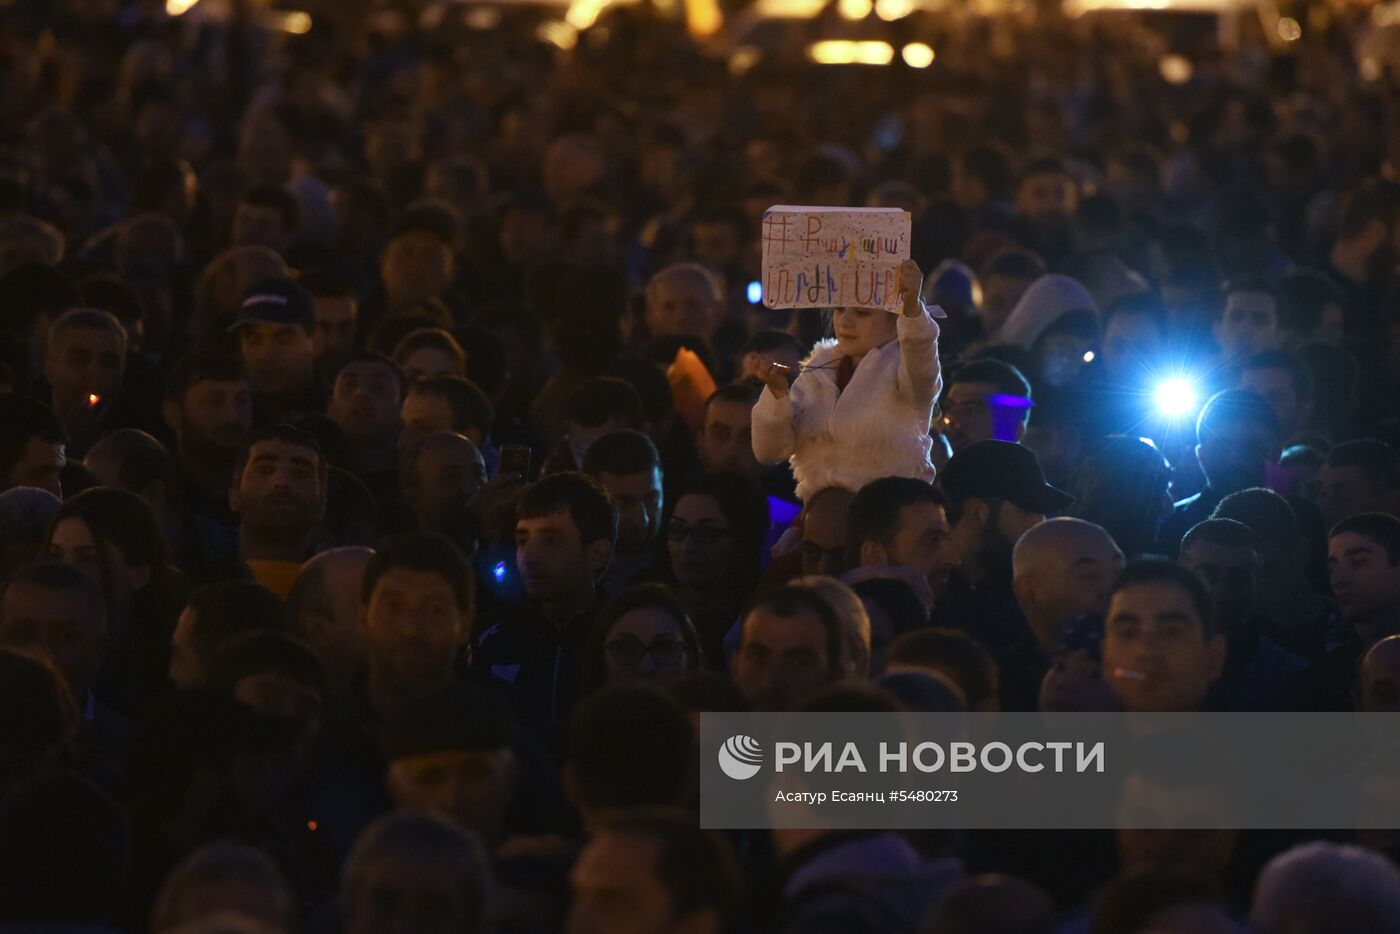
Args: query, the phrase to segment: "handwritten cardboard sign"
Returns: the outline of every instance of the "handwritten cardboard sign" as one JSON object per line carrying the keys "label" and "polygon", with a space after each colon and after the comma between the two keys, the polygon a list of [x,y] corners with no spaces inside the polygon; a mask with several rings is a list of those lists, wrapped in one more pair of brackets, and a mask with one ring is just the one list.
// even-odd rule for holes
{"label": "handwritten cardboard sign", "polygon": [[865,307],[897,311],[900,305],[899,267],[910,256],[911,214],[899,208],[835,208],[777,205],[766,210],[762,222],[762,281],[764,306],[775,309],[845,307]]}

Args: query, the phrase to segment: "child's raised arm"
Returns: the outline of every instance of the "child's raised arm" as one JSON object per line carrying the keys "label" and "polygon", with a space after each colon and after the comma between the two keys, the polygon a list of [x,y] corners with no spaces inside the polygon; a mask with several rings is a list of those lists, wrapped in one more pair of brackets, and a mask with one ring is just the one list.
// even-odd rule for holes
{"label": "child's raised arm", "polygon": [[932,405],[943,387],[937,349],[937,342],[940,330],[936,321],[925,308],[920,296],[923,277],[918,264],[912,260],[906,260],[899,269],[903,306],[897,329],[901,350],[901,362],[898,375],[898,389],[901,394],[919,404]]}
{"label": "child's raised arm", "polygon": [[758,374],[767,387],[760,395],[752,413],[752,445],[756,459],[762,464],[773,465],[787,461],[794,452],[796,440],[788,382],[785,375],[787,367],[769,361],[759,366]]}

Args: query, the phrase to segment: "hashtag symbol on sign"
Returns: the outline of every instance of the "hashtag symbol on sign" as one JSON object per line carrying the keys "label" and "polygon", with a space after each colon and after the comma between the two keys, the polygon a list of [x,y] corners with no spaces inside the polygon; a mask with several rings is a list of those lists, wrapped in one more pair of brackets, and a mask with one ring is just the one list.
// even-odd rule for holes
{"label": "hashtag symbol on sign", "polygon": [[766,246],[772,244],[777,252],[786,252],[786,246],[790,241],[788,234],[793,223],[787,214],[782,215],[765,215],[763,222],[763,240]]}

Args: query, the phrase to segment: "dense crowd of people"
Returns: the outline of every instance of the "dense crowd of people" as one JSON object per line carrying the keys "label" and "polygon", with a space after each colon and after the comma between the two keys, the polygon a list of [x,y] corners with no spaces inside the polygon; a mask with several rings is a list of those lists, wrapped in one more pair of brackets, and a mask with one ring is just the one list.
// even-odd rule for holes
{"label": "dense crowd of people", "polygon": [[[260,7],[91,0],[18,1],[0,15],[0,930],[207,932],[927,932],[931,934],[1296,934],[1400,932],[1400,839],[1391,831],[1292,833],[1209,829],[988,832],[702,831],[698,811],[698,714],[739,711],[1400,711],[1400,107],[1390,72],[1353,52],[1365,11],[1318,2],[1286,50],[1247,29],[1228,55],[1170,18],[1062,17],[1049,4],[993,17],[917,13],[889,27],[937,35],[934,67],[823,68],[780,39],[728,61],[689,37],[672,3],[609,9],[571,45],[526,12],[404,2],[311,4],[309,29],[271,30]],[[760,219],[771,204],[904,208],[914,231],[897,308],[773,311],[762,306]]]}

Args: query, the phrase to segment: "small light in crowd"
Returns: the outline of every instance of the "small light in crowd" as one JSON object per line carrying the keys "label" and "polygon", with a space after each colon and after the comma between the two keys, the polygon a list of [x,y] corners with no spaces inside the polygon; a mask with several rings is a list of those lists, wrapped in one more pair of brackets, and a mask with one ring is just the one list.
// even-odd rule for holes
{"label": "small light in crowd", "polygon": [[738,76],[745,74],[762,60],[762,51],[758,46],[744,45],[734,49],[730,56],[728,63],[728,68],[731,74]]}
{"label": "small light in crowd", "polygon": [[495,580],[498,584],[504,581],[507,573],[507,567],[505,562],[498,562],[493,569],[493,575]]}
{"label": "small light in crowd", "polygon": [[187,12],[198,4],[199,0],[166,0],[165,9],[167,15],[174,17],[180,16]]}
{"label": "small light in crowd", "polygon": [[470,10],[464,17],[464,22],[467,27],[476,31],[489,31],[498,27],[501,19],[501,14],[498,9],[489,7],[478,7]]}
{"label": "small light in crowd", "polygon": [[903,48],[901,54],[905,64],[912,68],[921,69],[929,67],[936,58],[934,49],[926,43],[918,42],[906,44]]}
{"label": "small light in crowd", "polygon": [[578,33],[576,29],[567,23],[556,20],[542,22],[536,30],[536,37],[565,51],[573,49],[577,45]]}
{"label": "small light in crowd", "polygon": [[910,15],[914,10],[913,0],[875,0],[875,13],[881,19],[887,21],[894,21]]}
{"label": "small light in crowd", "polygon": [[761,281],[751,281],[748,285],[746,291],[747,300],[752,304],[761,304],[763,295]]}
{"label": "small light in crowd", "polygon": [[91,392],[88,396],[88,405],[91,407],[97,407],[101,401],[101,397],[97,394]]}
{"label": "small light in crowd", "polygon": [[607,0],[573,0],[564,16],[566,22],[575,29],[579,31],[585,30],[592,26],[602,11],[607,5]]}
{"label": "small light in crowd", "polygon": [[1086,351],[1082,359],[1085,364],[1090,364],[1095,360],[1096,356],[1093,351]]}
{"label": "small light in crowd", "polygon": [[838,13],[847,20],[861,20],[869,16],[873,9],[873,0],[838,0]]}
{"label": "small light in crowd", "polygon": [[753,8],[756,15],[770,19],[810,19],[816,17],[825,7],[828,0],[759,0]]}
{"label": "small light in crowd", "polygon": [[1187,379],[1175,378],[1161,382],[1155,393],[1155,402],[1159,411],[1170,417],[1179,417],[1190,413],[1195,405],[1198,397],[1195,387]]}
{"label": "small light in crowd", "polygon": [[309,820],[306,825],[308,831],[312,832],[316,832],[318,829],[318,822],[314,820]]}
{"label": "small light in crowd", "polygon": [[808,50],[809,57],[818,64],[846,64],[887,65],[894,59],[894,49],[888,42],[877,41],[825,40],[811,44]]}
{"label": "small light in crowd", "polygon": [[1194,73],[1194,67],[1191,61],[1182,55],[1170,54],[1161,58],[1159,62],[1159,72],[1164,81],[1173,85],[1181,85],[1190,81]]}
{"label": "small light in crowd", "polygon": [[1302,32],[1301,27],[1297,20],[1291,17],[1285,17],[1278,20],[1277,30],[1279,38],[1286,42],[1293,42],[1301,38]]}
{"label": "small light in crowd", "polygon": [[683,6],[688,32],[695,38],[704,39],[716,34],[723,27],[724,17],[717,0],[685,0]]}
{"label": "small light in crowd", "polygon": [[303,35],[309,32],[313,24],[311,14],[301,11],[291,11],[282,15],[280,23],[280,29],[288,34]]}

